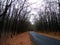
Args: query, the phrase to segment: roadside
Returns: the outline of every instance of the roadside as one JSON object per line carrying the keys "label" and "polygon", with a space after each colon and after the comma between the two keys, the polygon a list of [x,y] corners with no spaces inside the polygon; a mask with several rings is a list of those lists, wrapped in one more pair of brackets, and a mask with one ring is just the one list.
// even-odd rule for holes
{"label": "roadside", "polygon": [[[5,37],[4,37],[1,39],[0,45],[31,45],[31,40],[30,40],[30,37],[28,32],[25,32],[21,34],[18,34],[14,36],[11,38],[11,37],[8,37],[7,39],[4,39]],[[4,40],[6,40],[4,41]],[[4,39],[4,40],[3,39]]]}
{"label": "roadside", "polygon": [[53,38],[60,40],[60,32],[47,32],[49,33],[43,32],[36,32],[39,34],[46,36]]}
{"label": "roadside", "polygon": [[[0,41],[0,45],[32,45],[33,44],[31,40],[30,41],[30,37],[29,32],[25,32],[23,33],[14,35],[11,39],[10,34],[8,37],[4,36],[2,37]],[[53,32],[45,33],[47,32],[36,32],[36,33],[49,37],[54,38],[60,40],[60,33],[58,31],[57,33]]]}

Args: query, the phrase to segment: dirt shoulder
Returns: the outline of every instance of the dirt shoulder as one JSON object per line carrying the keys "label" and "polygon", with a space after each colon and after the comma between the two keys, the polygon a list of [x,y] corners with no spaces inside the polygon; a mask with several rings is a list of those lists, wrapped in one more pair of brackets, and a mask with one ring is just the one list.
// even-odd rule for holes
{"label": "dirt shoulder", "polygon": [[6,45],[4,44],[9,45],[31,45],[31,42],[30,37],[28,32],[23,32],[25,33],[15,35],[15,36],[12,37],[14,38],[8,37],[4,42],[2,38],[1,40],[3,41],[1,43],[0,41],[0,45]]}
{"label": "dirt shoulder", "polygon": [[42,32],[36,32],[39,34],[50,37],[50,38],[54,38],[60,40],[60,32],[48,32],[50,33]]}

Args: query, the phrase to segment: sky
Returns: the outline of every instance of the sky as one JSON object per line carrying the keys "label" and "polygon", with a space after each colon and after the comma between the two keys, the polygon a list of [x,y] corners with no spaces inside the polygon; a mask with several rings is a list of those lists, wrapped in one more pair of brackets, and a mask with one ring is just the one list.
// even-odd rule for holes
{"label": "sky", "polygon": [[31,5],[31,9],[32,8],[29,21],[30,21],[32,25],[35,23],[35,19],[39,20],[39,17],[38,12],[40,8],[43,10],[45,2],[44,4],[43,0],[29,0],[29,3],[33,4]]}

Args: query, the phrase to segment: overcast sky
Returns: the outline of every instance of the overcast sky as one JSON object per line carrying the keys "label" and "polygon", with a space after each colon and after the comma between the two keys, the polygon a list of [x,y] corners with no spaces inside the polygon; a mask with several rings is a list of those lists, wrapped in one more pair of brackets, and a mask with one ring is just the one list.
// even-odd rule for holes
{"label": "overcast sky", "polygon": [[[38,21],[39,17],[38,12],[41,7],[42,11],[44,7],[44,3],[45,4],[43,0],[29,0],[29,3],[33,4],[31,6],[32,10],[31,11],[31,15],[30,20],[31,24],[34,24],[36,18]],[[32,16],[32,14],[33,14],[33,15]]]}

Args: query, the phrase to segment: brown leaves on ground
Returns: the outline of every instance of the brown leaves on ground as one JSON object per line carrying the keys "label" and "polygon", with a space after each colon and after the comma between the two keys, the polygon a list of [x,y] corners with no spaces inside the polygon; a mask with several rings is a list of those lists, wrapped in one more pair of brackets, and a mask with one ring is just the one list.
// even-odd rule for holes
{"label": "brown leaves on ground", "polygon": [[60,32],[47,32],[49,33],[45,32],[36,32],[38,33],[45,36],[53,38],[60,40]]}
{"label": "brown leaves on ground", "polygon": [[[8,37],[8,40],[7,38],[5,43],[3,41],[4,44],[3,45],[5,44],[6,42],[6,45],[31,45],[30,37],[28,32],[23,32],[25,33],[15,35],[15,36],[12,37],[14,38]],[[1,43],[2,43],[2,42],[1,41]]]}

